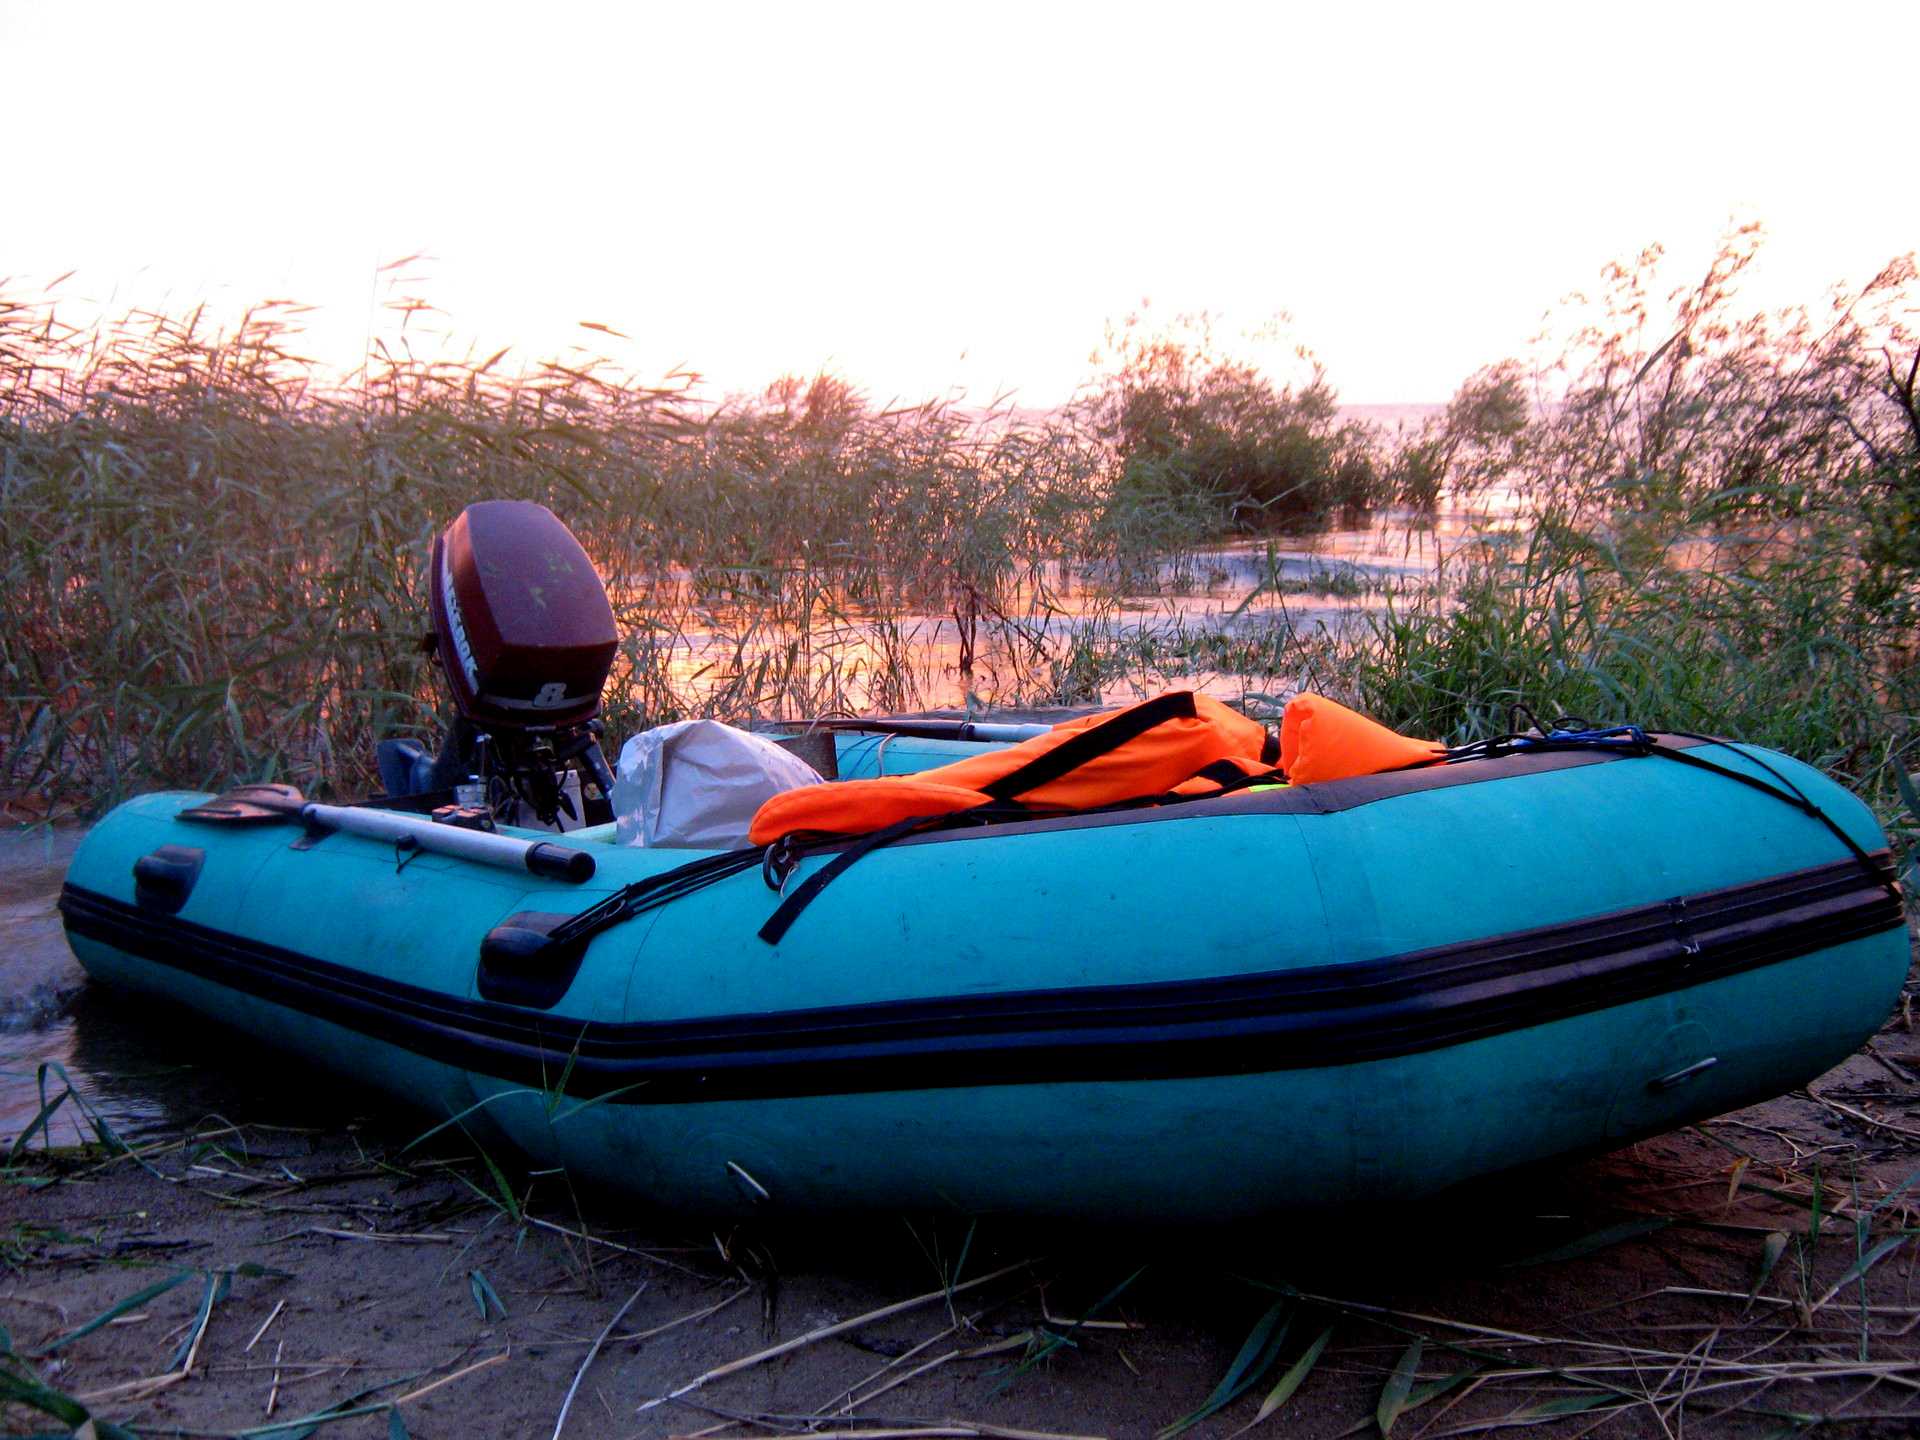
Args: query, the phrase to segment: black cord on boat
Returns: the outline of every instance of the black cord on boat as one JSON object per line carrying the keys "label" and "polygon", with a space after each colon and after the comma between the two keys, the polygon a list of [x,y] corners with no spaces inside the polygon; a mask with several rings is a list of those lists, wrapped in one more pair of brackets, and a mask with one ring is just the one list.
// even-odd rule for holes
{"label": "black cord on boat", "polygon": [[549,938],[555,946],[587,941],[615,925],[762,864],[767,847],[759,846],[710,855],[626,886],[556,927]]}
{"label": "black cord on boat", "polygon": [[1576,750],[1602,751],[1628,755],[1652,754],[1653,742],[1641,727],[1633,725],[1594,728],[1572,717],[1556,722],[1552,729],[1545,728],[1524,706],[1516,704],[1514,709],[1533,721],[1535,731],[1525,732],[1514,730],[1446,750],[1445,761],[1451,763],[1521,754]]}
{"label": "black cord on boat", "polygon": [[824,888],[853,864],[874,850],[947,818],[940,817],[911,817],[858,838],[786,896],[757,933],[759,938],[769,944],[777,944],[801,913]]}
{"label": "black cord on boat", "polygon": [[1728,749],[1762,769],[1785,789],[1778,789],[1759,778],[1716,763],[1686,750],[1655,745],[1648,752],[1737,781],[1786,804],[1817,820],[1845,846],[1866,872],[1898,899],[1903,899],[1896,878],[1884,872],[1857,841],[1789,778],[1759,756],[1726,740],[1702,734],[1674,731],[1669,733],[1681,738]]}
{"label": "black cord on boat", "polygon": [[[1786,775],[1758,755],[1721,738],[1692,732],[1663,732],[1675,737],[1731,750],[1767,773],[1778,785],[1710,760],[1691,751],[1659,744],[1659,739],[1634,724],[1595,728],[1579,717],[1561,717],[1548,729],[1522,704],[1516,701],[1509,710],[1510,733],[1448,750],[1448,763],[1513,754],[1582,749],[1608,751],[1628,757],[1657,756],[1707,771],[1759,791],[1818,821],[1843,844],[1865,871],[1897,898],[1901,898],[1897,880],[1884,872],[1860,844]],[[1534,733],[1519,733],[1518,717],[1523,716],[1534,724]]]}
{"label": "black cord on boat", "polygon": [[[754,846],[704,857],[630,885],[558,925],[549,938],[555,946],[590,940],[610,927],[758,866],[769,888],[782,892],[794,868],[807,850],[840,842],[842,849],[783,899],[757,933],[768,944],[777,944],[817,896],[846,870],[872,852],[914,834],[949,828],[1035,819],[1035,811],[1016,802],[1002,801],[951,814],[909,818],[857,838],[818,836],[806,841],[789,835],[769,846]],[[1898,882],[1885,874],[1854,838],[1787,777],[1764,760],[1724,740],[1688,732],[1670,732],[1681,738],[1732,749],[1779,782],[1779,786],[1680,749],[1664,746],[1637,725],[1594,728],[1577,717],[1563,717],[1547,730],[1525,706],[1515,703],[1510,718],[1514,731],[1447,751],[1448,763],[1518,754],[1581,750],[1635,757],[1657,755],[1737,781],[1818,820],[1841,841],[1869,874],[1899,899]],[[1272,772],[1219,777],[1222,788],[1207,799],[1273,780]],[[1097,807],[1083,813],[1099,813],[1192,798],[1170,794]],[[1534,724],[1533,733],[1519,733],[1516,721],[1523,716]]]}
{"label": "black cord on boat", "polygon": [[1549,728],[1542,724],[1527,705],[1519,701],[1514,701],[1509,704],[1509,735],[1524,734],[1520,722],[1523,717],[1534,730],[1544,736]]}
{"label": "black cord on boat", "polygon": [[[782,900],[780,905],[757,932],[761,940],[776,945],[815,898],[847,869],[872,852],[916,833],[1032,819],[1039,813],[1017,802],[1005,801],[979,805],[965,810],[931,816],[910,817],[856,838],[818,836],[820,844],[844,843],[844,847]],[[780,888],[807,846],[794,842],[784,855],[769,863],[769,885],[778,871]],[[790,835],[775,845],[786,846],[794,839]]]}
{"label": "black cord on boat", "polygon": [[[788,835],[770,845],[752,846],[707,856],[628,885],[555,927],[548,939],[554,947],[587,942],[616,925],[751,869],[759,868],[769,887],[779,891],[809,845]],[[1016,806],[991,805],[953,815],[915,817],[855,840],[787,897],[758,933],[774,944],[822,889],[863,855],[915,831],[952,825],[1016,818],[1030,815]],[[837,837],[822,837],[818,843],[831,844]]]}
{"label": "black cord on boat", "polygon": [[778,893],[783,892],[788,878],[798,863],[800,855],[792,834],[786,834],[763,848],[762,857],[762,878],[768,889]]}

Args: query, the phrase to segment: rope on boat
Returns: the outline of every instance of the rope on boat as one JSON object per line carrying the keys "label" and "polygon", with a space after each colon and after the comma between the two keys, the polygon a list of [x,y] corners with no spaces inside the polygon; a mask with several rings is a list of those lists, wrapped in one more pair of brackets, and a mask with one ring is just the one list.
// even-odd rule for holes
{"label": "rope on boat", "polygon": [[[550,938],[555,947],[586,942],[613,926],[753,868],[760,868],[768,887],[783,895],[780,903],[758,932],[759,939],[776,945],[823,890],[854,864],[874,851],[912,835],[940,829],[1031,819],[1038,813],[1015,802],[1003,801],[954,814],[909,818],[846,843],[844,837],[821,837],[820,844],[842,843],[844,847],[789,894],[784,893],[788,878],[810,847],[789,836],[780,841],[704,857],[630,885],[556,927]],[[1564,717],[1542,726],[1524,706],[1515,705],[1513,719],[1533,721],[1531,732],[1516,730],[1447,751],[1446,763],[1560,751],[1592,751],[1630,758],[1658,756],[1738,782],[1815,819],[1834,835],[1868,874],[1896,898],[1902,898],[1898,881],[1886,875],[1858,842],[1785,774],[1735,742],[1690,732],[1669,732],[1677,737],[1727,749],[1759,767],[1778,784],[1662,743],[1635,724],[1596,728],[1575,717]],[[1099,808],[1117,810],[1187,798],[1168,795]],[[1217,794],[1262,781],[1265,777],[1251,774],[1226,782]]]}
{"label": "rope on boat", "polygon": [[[1658,756],[1743,784],[1818,821],[1839,840],[1868,874],[1904,903],[1898,880],[1884,873],[1866,850],[1837,822],[1783,772],[1735,741],[1694,732],[1670,731],[1665,734],[1728,750],[1763,770],[1779,785],[1711,760],[1694,752],[1663,745],[1637,724],[1595,728],[1579,717],[1562,717],[1545,726],[1524,705],[1516,702],[1510,709],[1510,730],[1505,734],[1448,750],[1447,763],[1505,755],[1582,749],[1608,751],[1629,757]],[[1532,723],[1531,732],[1517,730],[1521,717]]]}

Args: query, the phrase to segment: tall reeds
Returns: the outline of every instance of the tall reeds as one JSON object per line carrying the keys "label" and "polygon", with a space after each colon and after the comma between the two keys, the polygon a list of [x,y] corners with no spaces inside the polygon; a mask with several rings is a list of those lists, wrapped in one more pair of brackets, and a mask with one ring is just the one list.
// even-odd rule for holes
{"label": "tall reeds", "polygon": [[0,781],[13,795],[103,800],[135,787],[274,775],[347,791],[368,784],[375,737],[433,725],[437,693],[417,642],[426,624],[423,568],[431,535],[476,497],[514,497],[547,503],[577,531],[613,591],[626,640],[610,697],[615,730],[695,712],[739,718],[921,703],[931,697],[920,617],[943,617],[969,689],[1024,699],[1036,623],[1051,613],[1059,560],[1113,558],[1166,543],[1164,533],[1096,534],[1111,456],[1068,415],[1035,423],[1006,410],[975,414],[936,404],[875,413],[838,381],[784,382],[751,401],[709,406],[679,389],[640,386],[602,361],[507,372],[494,359],[456,364],[378,350],[365,371],[329,388],[295,352],[298,313],[266,305],[220,333],[196,315],[137,314],[86,331],[65,327],[51,303],[0,298],[0,676]]}
{"label": "tall reeds", "polygon": [[[298,353],[299,309],[268,304],[222,332],[198,315],[139,314],[76,330],[44,299],[0,296],[0,781],[14,799],[96,805],[135,788],[282,775],[319,790],[368,789],[375,738],[434,727],[438,695],[423,652],[425,558],[432,534],[476,497],[537,499],[568,521],[609,582],[624,640],[608,694],[613,733],[698,713],[739,720],[954,703],[1088,701],[1185,682],[1274,701],[1311,684],[1412,730],[1459,741],[1504,726],[1509,705],[1736,735],[1788,749],[1851,777],[1890,814],[1915,752],[1920,636],[1920,351],[1900,316],[1915,294],[1910,260],[1823,312],[1739,318],[1733,284],[1752,251],[1739,235],[1702,281],[1653,301],[1651,263],[1614,269],[1607,295],[1556,365],[1487,369],[1395,456],[1339,421],[1321,376],[1297,393],[1235,366],[1147,344],[1081,404],[1042,414],[930,404],[877,411],[832,377],[782,381],[756,397],[712,404],[678,382],[644,386],[602,359],[511,368],[502,356],[453,362],[378,347],[361,373],[327,385]],[[1256,514],[1316,521],[1377,502],[1389,482],[1422,504],[1492,486],[1515,498],[1507,514],[1430,579],[1364,598],[1358,621],[1331,629],[1299,622],[1280,574],[1237,610],[1128,619],[1116,601],[1188,583],[1199,548]]]}

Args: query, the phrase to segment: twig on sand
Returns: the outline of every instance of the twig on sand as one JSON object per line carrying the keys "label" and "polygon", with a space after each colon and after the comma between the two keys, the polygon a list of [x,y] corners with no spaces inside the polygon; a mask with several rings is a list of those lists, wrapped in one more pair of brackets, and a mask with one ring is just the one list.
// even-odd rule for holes
{"label": "twig on sand", "polygon": [[655,1253],[629,1246],[526,1214],[523,1219],[530,1225],[629,1255],[702,1279],[710,1278],[700,1271],[667,1259]]}
{"label": "twig on sand", "polygon": [[174,1370],[155,1376],[148,1376],[80,1394],[74,1397],[83,1403],[91,1403],[108,1398],[131,1399],[142,1399],[179,1383],[187,1377],[184,1370]]}
{"label": "twig on sand", "polygon": [[244,1348],[244,1352],[250,1352],[281,1313],[287,1303],[283,1297],[275,1306],[268,1316],[257,1330]]}
{"label": "twig on sand", "polygon": [[[632,1344],[647,1340],[685,1324],[709,1317],[730,1305],[751,1291],[751,1285],[742,1285],[711,1304],[646,1329],[606,1337],[607,1342],[615,1345]],[[586,1337],[541,1340],[540,1347],[548,1349],[564,1346],[592,1344],[596,1342]]]}
{"label": "twig on sand", "polygon": [[[1745,1292],[1697,1287],[1668,1286],[1648,1294],[1654,1295],[1667,1294],[1692,1297],[1725,1299],[1747,1305],[1762,1305],[1783,1308],[1798,1308],[1799,1300],[1761,1295],[1749,1295]],[[1866,1313],[1911,1318],[1920,1314],[1920,1309],[1913,1306],[1874,1304],[1852,1307]]]}
{"label": "twig on sand", "polygon": [[655,1337],[681,1325],[709,1317],[730,1305],[751,1291],[752,1286],[741,1286],[710,1305],[685,1314],[648,1329],[613,1337],[613,1343],[620,1344],[634,1343]]}
{"label": "twig on sand", "polygon": [[[1032,1338],[1032,1331],[1024,1331],[970,1348],[961,1347],[950,1350],[884,1382],[881,1378],[906,1365],[939,1342],[964,1330],[971,1331],[986,1311],[982,1310],[963,1317],[955,1323],[914,1345],[836,1395],[833,1400],[815,1408],[814,1415],[850,1417],[856,1409],[864,1408],[885,1393],[931,1369],[955,1359],[974,1359],[1026,1346]],[[877,1388],[867,1389],[879,1381]]]}
{"label": "twig on sand", "polygon": [[427,1233],[355,1231],[318,1226],[306,1226],[262,1242],[266,1244],[275,1244],[310,1234],[355,1241],[418,1244],[451,1244],[458,1236],[442,1233]]}
{"label": "twig on sand", "polygon": [[1809,1088],[1805,1093],[1819,1105],[1859,1121],[1873,1128],[1920,1143],[1920,1131],[1897,1125],[1873,1116],[1862,1110],[1820,1094]]}
{"label": "twig on sand", "polygon": [[832,1400],[815,1407],[814,1414],[822,1417],[834,1411],[843,1416],[849,1415],[856,1406],[855,1397],[863,1389],[899,1367],[908,1363],[940,1341],[958,1333],[963,1323],[970,1323],[975,1317],[970,1316],[964,1321],[955,1323],[922,1340],[843,1390],[839,1391]]}
{"label": "twig on sand", "polygon": [[854,1410],[866,1406],[892,1390],[962,1356],[966,1352],[959,1349],[951,1349],[900,1373],[863,1395],[849,1399],[842,1408],[842,1414],[850,1416]]}
{"label": "twig on sand", "polygon": [[1127,1332],[1143,1331],[1148,1327],[1143,1323],[1134,1321],[1057,1317],[1043,1310],[1042,1317],[1045,1324],[1065,1329],[1100,1330]]}
{"label": "twig on sand", "polygon": [[192,1372],[201,1347],[211,1322],[214,1308],[213,1300],[215,1293],[210,1279],[207,1301],[200,1312],[198,1325],[184,1359],[178,1370],[182,1378]]}
{"label": "twig on sand", "polygon": [[1863,1047],[1865,1053],[1904,1084],[1915,1084],[1917,1077],[1878,1050],[1871,1041]]}
{"label": "twig on sand", "polygon": [[266,1418],[271,1418],[276,1405],[281,1382],[280,1363],[284,1348],[284,1337],[276,1343],[275,1366],[269,1395],[265,1409]]}
{"label": "twig on sand", "polygon": [[469,1365],[463,1368],[399,1396],[377,1408],[395,1407],[423,1397],[442,1387],[484,1369],[503,1362],[509,1358],[512,1352],[510,1347]]}
{"label": "twig on sand", "polygon": [[928,1303],[965,1292],[1030,1267],[1035,1261],[1027,1259],[956,1286],[938,1288],[907,1300],[879,1308],[848,1320],[818,1328],[803,1335],[709,1370],[665,1395],[643,1402],[636,1410],[645,1411],[690,1393],[712,1382],[825,1339],[857,1329]]}
{"label": "twig on sand", "polygon": [[[180,1434],[219,1434],[226,1440],[248,1440],[252,1437],[275,1436],[303,1427],[302,1435],[320,1426],[366,1415],[391,1414],[399,1406],[414,1401],[467,1376],[507,1360],[511,1355],[511,1346],[501,1351],[391,1399],[362,1404],[353,1403],[405,1380],[388,1381],[349,1400],[289,1421],[230,1432],[173,1432]],[[278,1389],[269,1397],[269,1415]],[[418,1378],[419,1371],[405,1379]]]}
{"label": "twig on sand", "polygon": [[572,1403],[585,1374],[599,1353],[607,1338],[648,1287],[644,1280],[613,1316],[594,1341],[580,1365],[567,1391],[557,1417],[552,1440],[559,1439]]}
{"label": "twig on sand", "polygon": [[184,1381],[192,1373],[211,1320],[214,1308],[211,1276],[206,1302],[191,1325],[197,1326],[178,1367],[158,1375],[145,1377],[87,1393],[79,1398],[84,1402],[112,1397],[123,1399],[142,1399]]}

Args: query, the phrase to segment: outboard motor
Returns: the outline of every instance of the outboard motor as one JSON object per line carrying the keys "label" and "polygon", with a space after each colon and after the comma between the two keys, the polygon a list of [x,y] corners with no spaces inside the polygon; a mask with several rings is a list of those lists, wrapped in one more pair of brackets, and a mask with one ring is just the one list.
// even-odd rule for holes
{"label": "outboard motor", "polygon": [[[437,758],[413,740],[383,740],[377,750],[382,783],[393,798],[457,791],[464,803],[480,797],[497,817],[511,820],[522,806],[548,826],[610,818],[611,774],[599,745],[601,696],[619,642],[605,588],[577,539],[551,511],[538,503],[500,500],[471,504],[434,540],[429,575],[433,630],[426,639],[449,683],[458,715]],[[583,797],[577,808],[569,791]]]}

